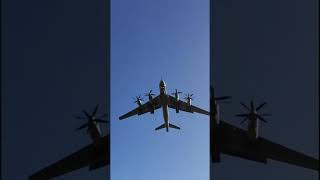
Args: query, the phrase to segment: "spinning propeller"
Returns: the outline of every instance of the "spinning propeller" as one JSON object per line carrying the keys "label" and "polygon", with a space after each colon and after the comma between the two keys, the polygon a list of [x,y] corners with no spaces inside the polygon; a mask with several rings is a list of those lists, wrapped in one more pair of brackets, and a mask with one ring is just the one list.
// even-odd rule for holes
{"label": "spinning propeller", "polygon": [[181,92],[176,89],[175,88],[175,92],[170,94],[175,95],[177,95],[183,93]]}
{"label": "spinning propeller", "polygon": [[249,111],[249,113],[243,114],[237,114],[234,116],[239,117],[244,117],[244,118],[241,122],[242,125],[245,121],[250,120],[252,120],[252,118],[255,118],[265,123],[267,123],[267,120],[263,117],[266,116],[271,116],[271,114],[267,114],[263,113],[261,114],[257,112],[259,110],[266,105],[266,102],[261,103],[256,109],[254,106],[254,104],[252,100],[250,103],[250,107],[249,107],[245,104],[242,102],[240,103],[243,107]]}
{"label": "spinning propeller", "polygon": [[150,97],[151,95],[151,97],[155,95],[155,94],[152,93],[152,90],[150,90],[149,93],[147,93],[144,95]]}
{"label": "spinning propeller", "polygon": [[188,100],[193,100],[193,96],[192,98],[193,94],[189,94],[189,92],[184,99],[190,101]]}
{"label": "spinning propeller", "polygon": [[142,96],[140,95],[135,97],[135,101],[133,102],[138,103],[144,100],[140,97]]}
{"label": "spinning propeller", "polygon": [[75,130],[79,130],[82,129],[86,127],[89,127],[90,125],[94,125],[94,123],[109,123],[109,122],[103,119],[103,118],[107,116],[107,114],[106,113],[98,117],[97,118],[96,114],[98,110],[98,106],[97,104],[94,110],[91,115],[85,110],[81,111],[85,114],[85,117],[77,116],[74,118],[79,119],[87,119],[88,121],[88,122],[82,125],[78,128]]}

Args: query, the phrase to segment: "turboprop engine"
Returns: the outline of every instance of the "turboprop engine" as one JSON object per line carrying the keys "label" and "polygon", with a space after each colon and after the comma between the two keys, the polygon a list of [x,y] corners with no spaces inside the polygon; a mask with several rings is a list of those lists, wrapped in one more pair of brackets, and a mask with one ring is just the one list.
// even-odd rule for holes
{"label": "turboprop engine", "polygon": [[261,103],[258,107],[255,107],[253,101],[250,102],[250,107],[249,107],[245,104],[241,102],[240,104],[248,111],[248,113],[238,114],[234,115],[237,117],[240,117],[245,118],[241,121],[241,125],[242,124],[247,121],[248,121],[248,127],[247,131],[248,135],[251,140],[255,140],[258,138],[259,134],[259,121],[261,121],[265,123],[267,123],[267,120],[263,117],[266,116],[271,116],[271,114],[262,113],[258,113],[259,110],[266,105],[266,102]]}
{"label": "turboprop engine", "polygon": [[192,104],[193,97],[192,99],[193,94],[187,94],[185,98],[184,98],[189,105],[190,107]]}
{"label": "turboprop engine", "polygon": [[141,95],[137,96],[136,95],[136,100],[134,102],[138,104],[139,107],[143,106],[142,105],[143,98],[142,100]]}
{"label": "turboprop engine", "polygon": [[150,113],[153,114],[154,114],[154,109],[155,111],[153,104],[151,103],[153,99],[152,95],[153,96],[156,95],[152,93],[152,90],[150,90],[149,93],[146,93],[145,96],[148,96],[150,104],[149,102],[149,105],[151,109]]}
{"label": "turboprop engine", "polygon": [[175,92],[171,94],[175,96],[176,106],[175,104],[176,109],[176,113],[179,113],[179,102],[178,104],[179,100],[179,94],[183,93],[181,92],[176,89],[175,88]]}

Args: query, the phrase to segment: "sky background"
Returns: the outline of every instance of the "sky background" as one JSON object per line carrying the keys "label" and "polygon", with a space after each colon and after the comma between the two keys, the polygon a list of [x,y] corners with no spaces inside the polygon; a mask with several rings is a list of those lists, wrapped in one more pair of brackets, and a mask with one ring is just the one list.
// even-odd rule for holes
{"label": "sky background", "polygon": [[[28,1],[18,0],[4,0],[1,7],[2,19],[2,84],[1,88],[2,92],[1,135],[2,139],[1,176],[2,180],[25,179],[30,175],[91,143],[90,139],[85,131],[73,131],[85,122],[74,118],[74,114],[79,116],[82,109],[86,109],[91,112],[98,102],[101,106],[98,113],[106,112],[107,98],[107,42],[107,35],[108,29],[106,1],[90,1],[86,0],[66,1],[59,0],[49,1],[32,0]],[[55,179],[77,179],[81,180],[92,179],[106,179],[109,175],[108,167],[89,172],[87,167]],[[104,134],[108,131],[104,123],[101,128]]]}
{"label": "sky background", "polygon": [[172,93],[176,88],[184,93],[194,93],[194,100],[193,105],[209,110],[209,17],[208,0],[199,1],[189,0],[160,1],[156,0],[118,0],[112,2],[111,39],[111,158],[111,179],[123,180],[127,179],[152,180],[171,180],[182,179],[186,180],[203,179],[209,179],[209,134],[208,117],[200,114],[192,114],[181,112],[177,115],[174,109],[169,110],[170,123],[180,126],[182,130],[170,129],[168,133],[164,129],[157,131],[153,130],[164,123],[161,109],[157,110],[153,116],[149,113],[139,116],[134,116],[122,121],[118,121],[118,117],[137,107],[133,98],[138,95],[143,95],[152,89],[154,93],[159,94],[159,82],[161,77],[165,80],[168,93]]}
{"label": "sky background", "polygon": [[[4,0],[1,7],[2,19],[2,72],[1,156],[1,179],[23,179],[37,171],[90,143],[89,137],[83,132],[74,132],[83,122],[72,118],[83,109],[92,110],[95,104],[99,103],[106,112],[107,101],[107,66],[105,61],[107,52],[107,20],[106,1],[94,1],[80,0],[74,1]],[[172,1],[140,0],[132,1],[117,0],[112,2],[111,77],[112,108],[111,119],[112,132],[111,176],[115,179],[209,179],[209,138],[208,119],[202,115],[170,112],[171,123],[180,126],[181,130],[170,129],[169,134],[165,130],[153,131],[164,122],[160,109],[153,115],[135,116],[123,121],[117,120],[119,116],[137,107],[132,97],[148,92],[151,88],[154,93],[159,93],[158,86],[161,76],[167,82],[168,93],[177,88],[185,93],[192,92],[196,98],[193,104],[208,110],[209,70],[209,12],[208,1],[178,0]],[[272,113],[268,124],[261,124],[261,135],[276,142],[318,158],[319,113],[318,76],[319,69],[318,34],[318,1],[314,0],[255,1],[215,0],[213,8],[214,29],[213,33],[215,46],[213,53],[214,63],[212,70],[217,95],[233,95],[232,104],[223,105],[222,119],[239,126],[239,121],[232,116],[245,110],[237,103],[241,101],[248,102],[251,98],[257,102],[267,101],[268,103],[263,112]],[[232,157],[222,156],[222,163],[210,170],[215,179],[235,179],[239,177],[249,179],[317,179],[319,174],[313,171],[276,162],[265,165]],[[90,172],[85,168],[56,179],[104,179],[110,175],[107,167]],[[107,127],[103,127],[104,134],[108,131]]]}
{"label": "sky background", "polygon": [[[258,103],[265,101],[269,104],[260,111],[273,114],[273,116],[266,118],[270,121],[266,124],[260,122],[260,132],[261,136],[296,150],[318,158],[319,146],[319,83],[319,50],[319,27],[318,21],[319,5],[317,0],[304,1],[300,0],[284,0],[280,1],[274,0],[263,1],[245,0],[241,1],[231,0],[213,0],[212,5],[212,34],[213,38],[212,65],[211,71],[217,95],[233,95],[232,104],[222,104],[222,119],[240,127],[241,119],[235,118],[234,114],[247,112],[238,102],[242,101],[248,103],[251,99]],[[282,163],[271,161],[266,165],[223,155],[221,164],[217,164],[211,169],[212,179],[261,179],[288,179],[297,180],[306,179],[310,180],[319,178],[318,172]]]}

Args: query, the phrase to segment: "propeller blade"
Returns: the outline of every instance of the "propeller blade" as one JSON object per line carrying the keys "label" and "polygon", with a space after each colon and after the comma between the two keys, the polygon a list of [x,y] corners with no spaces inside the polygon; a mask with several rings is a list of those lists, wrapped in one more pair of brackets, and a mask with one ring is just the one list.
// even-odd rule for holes
{"label": "propeller blade", "polygon": [[232,97],[230,96],[224,96],[220,97],[215,97],[214,100],[216,100],[216,101],[230,99]]}
{"label": "propeller blade", "polygon": [[149,96],[152,95],[150,96],[156,95],[152,93],[152,90],[150,90],[149,93],[146,93],[145,96]]}
{"label": "propeller blade", "polygon": [[242,102],[239,103],[249,111],[251,111],[249,107],[247,106]]}
{"label": "propeller blade", "polygon": [[81,111],[86,115],[87,118],[90,118],[90,116],[85,110]]}
{"label": "propeller blade", "polygon": [[187,96],[183,99],[188,100],[190,100],[188,99],[192,100],[194,99],[190,96]]}
{"label": "propeller blade", "polygon": [[139,96],[136,96],[136,101],[134,102],[136,102],[140,101],[138,100],[143,101],[143,97],[142,99],[140,94]]}
{"label": "propeller blade", "polygon": [[183,92],[176,90],[178,89],[175,89],[175,93],[171,93],[174,94],[181,94]]}
{"label": "propeller blade", "polygon": [[237,114],[234,116],[239,117],[247,117],[249,115],[247,114]]}
{"label": "propeller blade", "polygon": [[77,130],[83,129],[84,128],[88,126],[88,123],[85,124],[76,129]]}
{"label": "propeller blade", "polygon": [[92,114],[92,116],[96,116],[95,115],[97,112],[99,105],[96,105],[96,106]]}
{"label": "propeller blade", "polygon": [[261,104],[256,108],[256,111],[260,110],[260,109],[266,105],[266,102],[265,102]]}
{"label": "propeller blade", "polygon": [[258,115],[257,114],[258,119],[266,123],[267,123],[267,119],[266,121],[262,116]]}
{"label": "propeller blade", "polygon": [[243,124],[247,119],[248,118],[244,118],[241,122],[240,124]]}

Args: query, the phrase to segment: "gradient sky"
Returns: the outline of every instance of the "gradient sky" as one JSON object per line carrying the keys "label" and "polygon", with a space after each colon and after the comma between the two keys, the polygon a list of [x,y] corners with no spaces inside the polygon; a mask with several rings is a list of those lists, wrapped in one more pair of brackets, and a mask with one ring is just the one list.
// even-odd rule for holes
{"label": "gradient sky", "polygon": [[[211,72],[213,77],[217,95],[233,95],[232,104],[222,104],[222,119],[240,127],[241,119],[235,118],[234,114],[247,112],[238,102],[242,101],[248,103],[251,99],[258,103],[265,101],[269,104],[260,111],[272,114],[267,124],[260,123],[260,130],[261,136],[296,150],[318,158],[319,146],[319,80],[318,76],[319,70],[319,36],[318,21],[319,6],[317,0],[304,1],[300,0],[284,0],[280,1],[274,0],[263,1],[247,0],[238,1],[234,0],[212,0],[213,25],[212,34],[214,40],[212,53],[213,61]],[[318,172],[282,163],[271,161],[266,165],[223,155],[221,164],[215,165],[212,171],[213,179],[263,179],[286,179],[297,180],[306,179],[310,180],[319,178]]]}
{"label": "gradient sky", "polygon": [[164,123],[161,110],[157,110],[153,116],[149,113],[139,116],[134,116],[122,121],[117,120],[119,116],[137,107],[133,102],[133,96],[143,95],[152,89],[154,93],[159,94],[159,82],[161,77],[165,80],[168,92],[172,93],[176,88],[185,93],[194,93],[194,100],[193,104],[208,110],[209,106],[209,16],[208,1],[180,0],[171,1],[145,0],[118,0],[112,2],[112,16],[111,25],[112,29],[111,66],[111,162],[111,179],[123,180],[127,179],[152,180],[171,180],[182,179],[186,180],[203,179],[209,179],[209,140],[208,117],[203,115],[186,113],[182,112],[177,115],[173,109],[169,110],[170,122],[180,127],[182,130],[170,129],[168,133],[164,129],[157,131],[153,129]]}

